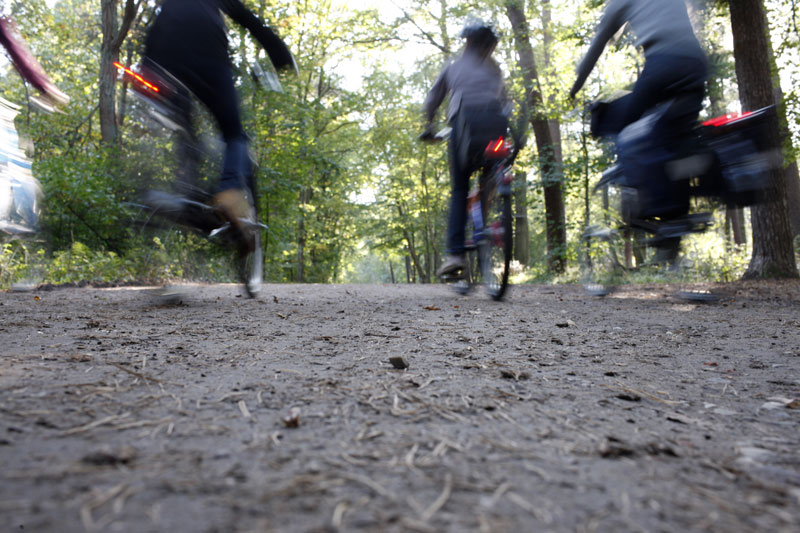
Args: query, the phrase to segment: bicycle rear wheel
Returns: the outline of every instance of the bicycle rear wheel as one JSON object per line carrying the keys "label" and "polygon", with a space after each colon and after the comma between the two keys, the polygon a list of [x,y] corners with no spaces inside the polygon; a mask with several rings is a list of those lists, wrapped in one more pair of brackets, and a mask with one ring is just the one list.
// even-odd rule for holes
{"label": "bicycle rear wheel", "polygon": [[485,234],[478,247],[481,279],[489,295],[496,301],[502,300],[508,288],[510,268],[513,250],[513,227],[510,194],[496,192],[493,198],[488,199],[489,203],[487,211]]}

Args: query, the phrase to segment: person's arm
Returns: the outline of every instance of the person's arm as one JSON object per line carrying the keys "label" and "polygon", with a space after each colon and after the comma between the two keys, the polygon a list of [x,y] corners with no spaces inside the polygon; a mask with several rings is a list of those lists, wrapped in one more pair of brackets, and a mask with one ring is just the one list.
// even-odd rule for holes
{"label": "person's arm", "polygon": [[585,82],[605,48],[607,43],[622,26],[626,21],[626,0],[612,0],[606,10],[597,29],[589,49],[577,68],[577,78],[570,92],[570,97],[574,98],[577,93],[583,86]]}
{"label": "person's arm", "polygon": [[249,31],[265,50],[274,66],[278,69],[283,68],[295,68],[294,59],[288,47],[283,41],[272,29],[267,26],[238,0],[220,0],[220,9],[235,22]]}
{"label": "person's arm", "polygon": [[449,90],[447,79],[448,67],[445,67],[442,71],[429,92],[424,103],[424,111],[428,126],[432,123],[437,110],[446,97]]}

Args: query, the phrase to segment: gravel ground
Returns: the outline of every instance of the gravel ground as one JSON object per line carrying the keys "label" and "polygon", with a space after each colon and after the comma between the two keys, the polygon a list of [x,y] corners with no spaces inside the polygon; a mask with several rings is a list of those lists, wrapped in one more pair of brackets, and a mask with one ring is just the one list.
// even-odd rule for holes
{"label": "gravel ground", "polygon": [[731,284],[714,288],[723,298],[716,304],[698,304],[674,299],[674,287],[632,286],[605,298],[592,298],[575,286],[515,286],[507,302],[495,303],[478,293],[463,297],[442,286],[361,286],[267,285],[260,300],[248,300],[232,285],[200,286],[168,302],[145,288],[66,288],[0,295],[0,531],[515,531],[800,531],[800,282]]}

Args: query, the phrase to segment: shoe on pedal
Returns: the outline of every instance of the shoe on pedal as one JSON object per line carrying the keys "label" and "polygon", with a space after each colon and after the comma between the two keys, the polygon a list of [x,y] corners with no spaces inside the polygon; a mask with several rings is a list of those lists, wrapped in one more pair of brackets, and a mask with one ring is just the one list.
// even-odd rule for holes
{"label": "shoe on pedal", "polygon": [[464,255],[460,255],[450,254],[445,261],[436,272],[437,277],[446,277],[451,276],[459,271],[464,270],[466,266],[466,261]]}
{"label": "shoe on pedal", "polygon": [[245,254],[251,252],[255,246],[254,237],[249,230],[243,223],[243,221],[252,217],[252,209],[243,189],[226,189],[216,194],[213,199],[213,204],[219,211],[224,218],[233,226],[238,229],[243,238],[239,251]]}

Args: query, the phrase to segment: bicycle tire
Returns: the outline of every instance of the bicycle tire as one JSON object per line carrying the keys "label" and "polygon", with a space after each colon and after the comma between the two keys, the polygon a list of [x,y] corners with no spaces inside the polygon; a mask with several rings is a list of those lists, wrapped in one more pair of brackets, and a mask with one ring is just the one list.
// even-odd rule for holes
{"label": "bicycle tire", "polygon": [[252,194],[247,194],[250,205],[250,216],[246,218],[247,226],[245,230],[247,234],[242,236],[243,239],[253,238],[252,246],[244,253],[240,253],[239,258],[239,264],[240,278],[246,293],[251,298],[257,298],[260,293],[263,282],[263,258],[262,235],[261,227],[258,222],[257,215],[257,210]]}
{"label": "bicycle tire", "polygon": [[613,290],[613,284],[609,285],[606,275],[608,271],[608,261],[611,253],[610,248],[610,241],[613,237],[612,230],[605,228],[588,227],[582,235],[579,256],[581,279],[581,283],[588,294],[599,297],[608,296]]}
{"label": "bicycle tire", "polygon": [[496,194],[489,208],[491,215],[487,222],[486,229],[488,238],[483,240],[482,244],[479,248],[479,254],[481,265],[481,277],[488,293],[495,301],[503,300],[509,285],[510,266],[513,252],[513,223],[511,205],[511,195],[507,193]]}

